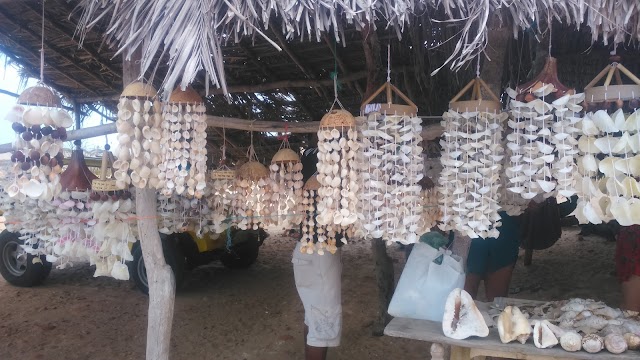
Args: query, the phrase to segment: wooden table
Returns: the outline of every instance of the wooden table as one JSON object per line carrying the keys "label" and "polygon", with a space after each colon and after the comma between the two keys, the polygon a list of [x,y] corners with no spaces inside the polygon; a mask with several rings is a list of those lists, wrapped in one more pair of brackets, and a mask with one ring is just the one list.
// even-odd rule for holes
{"label": "wooden table", "polygon": [[628,351],[622,354],[615,355],[604,350],[596,354],[590,354],[584,351],[574,352],[564,351],[558,344],[555,348],[543,349],[536,348],[531,337],[525,345],[518,342],[504,344],[500,341],[497,329],[491,327],[489,336],[485,338],[479,338],[475,337],[463,340],[457,340],[449,338],[443,335],[441,322],[400,318],[394,318],[387,326],[384,331],[385,335],[431,342],[431,360],[445,360],[445,350],[443,345],[451,346],[450,360],[466,360],[474,358],[483,359],[488,356],[517,359],[540,360],[574,359],[599,360],[640,360],[640,351]]}

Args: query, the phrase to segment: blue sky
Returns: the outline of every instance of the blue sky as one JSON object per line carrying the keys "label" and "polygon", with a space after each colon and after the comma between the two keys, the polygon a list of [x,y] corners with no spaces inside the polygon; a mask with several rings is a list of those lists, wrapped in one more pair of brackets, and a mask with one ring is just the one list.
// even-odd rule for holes
{"label": "blue sky", "polygon": [[[27,87],[33,86],[37,84],[37,79],[29,78],[25,83],[21,82],[19,68],[15,65],[9,65],[3,66],[6,60],[4,55],[0,52],[0,89],[19,94]],[[4,94],[0,94],[0,144],[10,143],[15,140],[16,133],[12,130],[10,122],[6,121],[5,117],[8,112],[15,103],[17,99],[9,95]],[[105,136],[84,140],[82,147],[87,150],[99,149],[103,149],[106,140]],[[100,125],[101,116],[93,112],[88,118],[84,120],[83,127],[87,127]],[[115,135],[109,135],[109,142],[113,148],[115,145]],[[66,142],[65,147],[73,146],[71,142]],[[75,128],[74,126],[67,130],[71,130]]]}

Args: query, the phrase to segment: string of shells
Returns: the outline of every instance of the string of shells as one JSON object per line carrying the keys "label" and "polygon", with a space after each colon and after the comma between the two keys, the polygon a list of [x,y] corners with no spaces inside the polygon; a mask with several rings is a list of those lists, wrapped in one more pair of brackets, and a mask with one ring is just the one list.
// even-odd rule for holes
{"label": "string of shells", "polygon": [[354,225],[358,219],[357,210],[358,199],[357,194],[360,189],[358,183],[358,166],[355,160],[355,156],[359,146],[357,139],[358,135],[356,130],[354,117],[348,112],[344,110],[332,110],[321,119],[318,134],[318,161],[317,166],[318,172],[317,179],[321,186],[318,190],[319,202],[317,206],[316,225],[323,230],[318,235],[317,249],[325,249],[331,253],[337,252],[336,235],[341,234],[341,242],[346,243],[348,238],[353,236],[354,231]]}
{"label": "string of shells", "polygon": [[221,150],[222,154],[219,167],[211,172],[210,176],[211,181],[208,185],[206,192],[206,202],[210,210],[208,218],[211,224],[211,227],[214,233],[221,233],[228,229],[231,223],[231,218],[234,213],[234,206],[237,193],[235,188],[236,182],[236,171],[231,169],[226,164],[226,141],[224,138]]}
{"label": "string of shells", "polygon": [[9,197],[23,200],[27,197],[49,200],[60,193],[59,178],[64,160],[62,152],[63,142],[67,137],[66,128],[73,124],[73,120],[69,114],[61,108],[60,98],[48,88],[42,85],[27,88],[18,98],[17,104],[12,107],[6,116],[6,120],[12,123],[12,128],[16,133],[16,139],[13,145],[14,150],[10,158],[13,163],[13,181],[6,189]]}
{"label": "string of shells", "polygon": [[324,234],[324,228],[318,227],[316,221],[318,198],[318,191],[321,186],[317,179],[317,175],[312,175],[304,185],[303,192],[303,196],[299,208],[303,215],[301,223],[302,225],[302,236],[300,240],[301,244],[300,251],[303,253],[312,254],[316,252],[320,255],[324,254],[324,247],[320,246],[316,249],[315,243],[320,235]]}
{"label": "string of shells", "polygon": [[418,225],[418,229],[415,233],[422,234],[428,232],[440,222],[442,218],[442,212],[439,205],[439,198],[437,190],[438,189],[433,188],[429,189],[422,189],[421,194],[421,203],[423,206],[423,210]]}
{"label": "string of shells", "polygon": [[[581,156],[578,161],[579,180],[578,187],[579,200],[574,214],[580,223],[591,223],[598,224],[616,219],[620,225],[627,226],[640,223],[640,187],[637,180],[640,175],[640,115],[638,111],[640,104],[640,80],[620,63],[620,56],[612,55],[611,61],[585,88],[585,107],[589,110],[578,125],[582,135],[577,143]],[[623,84],[621,74],[632,80],[634,84]],[[605,79],[603,85],[595,86],[601,79]],[[617,84],[610,84],[615,77]]]}
{"label": "string of shells", "polygon": [[419,225],[423,210],[420,181],[423,177],[424,164],[422,154],[421,119],[415,116],[385,115],[372,111],[367,117],[366,124],[361,134],[362,152],[365,158],[362,167],[362,177],[364,181],[362,192],[363,201],[361,210],[365,235],[372,238],[381,238],[388,242],[397,242],[408,244],[416,242],[424,227]]}
{"label": "string of shells", "polygon": [[124,190],[130,185],[140,188],[161,188],[164,183],[160,179],[162,158],[160,142],[161,138],[161,125],[162,119],[160,102],[151,100],[156,97],[156,90],[149,85],[137,82],[127,86],[121,95],[118,105],[117,119],[116,123],[118,147],[115,151],[118,159],[114,164],[115,171],[114,175],[118,189]]}
{"label": "string of shells", "polygon": [[459,112],[452,108],[443,115],[443,123],[449,125],[441,144],[445,150],[441,158],[443,170],[439,179],[439,189],[444,216],[441,228],[448,230],[452,228],[463,233],[471,238],[497,237],[500,218],[498,212],[501,208],[498,202],[499,197],[500,179],[504,154],[502,143],[503,122],[508,116],[497,109],[479,108],[482,104],[470,111]]}
{"label": "string of shells", "polygon": [[640,113],[636,110],[629,114],[625,114],[623,109],[618,109],[610,115],[604,110],[599,110],[587,113],[579,124],[582,135],[579,140],[580,157],[578,163],[578,170],[581,176],[578,187],[580,197],[574,214],[580,223],[589,223],[598,224],[615,219],[623,226],[635,224],[640,224],[640,218],[636,214],[640,214],[640,188],[636,180],[640,173],[640,143],[637,136],[640,129]]}
{"label": "string of shells", "polygon": [[162,131],[160,140],[162,159],[162,163],[160,167],[162,191],[165,196],[169,196],[173,193],[195,197],[199,199],[203,196],[206,185],[206,163],[207,159],[206,144],[206,130],[207,126],[205,114],[206,108],[200,96],[193,89],[189,88],[184,91],[177,89],[172,93],[169,102],[164,106],[162,118]]}
{"label": "string of shells", "polygon": [[286,137],[279,151],[273,157],[269,168],[272,187],[272,194],[271,201],[277,205],[278,225],[284,229],[288,229],[295,225],[299,224],[303,216],[299,210],[298,205],[302,199],[303,187],[302,163],[300,161],[300,157],[296,152],[291,149]]}
{"label": "string of shells", "polygon": [[272,216],[275,207],[272,201],[274,188],[270,177],[270,173],[268,169],[258,161],[252,143],[248,151],[248,161],[239,168],[236,172],[235,192],[237,192],[235,198],[232,202],[233,210],[233,218],[232,223],[237,225],[242,230],[251,229],[256,230],[272,223],[277,220],[277,216]]}

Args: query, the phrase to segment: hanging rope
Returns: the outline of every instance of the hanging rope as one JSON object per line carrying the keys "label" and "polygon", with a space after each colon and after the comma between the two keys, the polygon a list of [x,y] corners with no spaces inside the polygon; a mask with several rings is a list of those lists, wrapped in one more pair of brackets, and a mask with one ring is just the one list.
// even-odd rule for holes
{"label": "hanging rope", "polygon": [[551,57],[552,41],[552,23],[553,23],[550,10],[548,8],[548,22],[549,36],[548,53],[549,57]]}
{"label": "hanging rope", "polygon": [[42,3],[42,17],[41,34],[40,65],[40,82],[44,84],[44,32],[45,10],[45,1],[47,0],[43,0]]}
{"label": "hanging rope", "polygon": [[391,77],[391,59],[390,42],[388,45],[388,49],[387,66],[387,82],[390,83]]}
{"label": "hanging rope", "polygon": [[476,73],[476,77],[479,78],[480,76],[480,55],[477,56]]}
{"label": "hanging rope", "polygon": [[338,82],[337,77],[338,79],[337,57],[337,50],[335,47],[336,43],[334,39],[334,70],[330,75],[330,76],[333,80],[334,94],[334,101],[329,111],[333,110],[334,107],[337,103],[340,107],[340,108],[344,110],[343,106],[338,98]]}

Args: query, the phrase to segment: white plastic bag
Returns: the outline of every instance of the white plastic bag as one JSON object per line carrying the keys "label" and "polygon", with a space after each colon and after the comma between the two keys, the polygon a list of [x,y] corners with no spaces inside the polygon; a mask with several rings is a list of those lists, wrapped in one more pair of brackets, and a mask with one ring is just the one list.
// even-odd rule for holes
{"label": "white plastic bag", "polygon": [[[400,317],[438,321],[442,321],[446,299],[448,295],[454,288],[464,288],[465,276],[461,258],[444,249],[437,250],[426,244],[416,242],[402,273],[388,309],[389,314],[395,317]],[[442,256],[442,262],[438,264],[433,261]]]}

